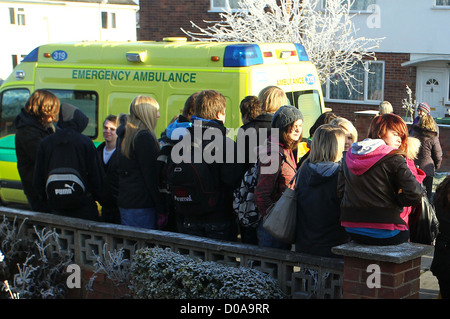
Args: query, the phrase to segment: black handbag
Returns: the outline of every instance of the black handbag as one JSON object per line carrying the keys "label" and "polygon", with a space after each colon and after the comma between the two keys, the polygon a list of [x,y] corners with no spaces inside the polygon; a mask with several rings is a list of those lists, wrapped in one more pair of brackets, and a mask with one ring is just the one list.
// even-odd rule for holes
{"label": "black handbag", "polygon": [[439,232],[439,222],[437,218],[434,206],[429,202],[428,197],[424,194],[422,197],[421,203],[415,207],[414,211],[410,214],[409,218],[410,236],[410,241],[416,243],[428,245],[432,245],[437,236]]}

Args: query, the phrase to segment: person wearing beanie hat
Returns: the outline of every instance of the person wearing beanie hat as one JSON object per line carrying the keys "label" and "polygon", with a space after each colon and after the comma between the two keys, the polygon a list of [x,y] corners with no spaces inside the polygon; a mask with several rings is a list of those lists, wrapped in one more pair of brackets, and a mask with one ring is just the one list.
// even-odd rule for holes
{"label": "person wearing beanie hat", "polygon": [[[261,215],[265,216],[268,208],[279,199],[286,188],[295,188],[295,181],[291,184],[297,170],[297,165],[293,153],[302,137],[303,129],[303,115],[298,109],[290,105],[283,105],[275,113],[272,119],[271,126],[271,134],[264,145],[258,149],[258,159],[259,175],[257,184],[254,193],[255,203]],[[262,226],[262,221],[257,228],[258,238],[258,245],[264,247],[268,247],[291,250],[291,244],[285,243],[270,235]]]}
{"label": "person wearing beanie hat", "polygon": [[271,127],[274,128],[282,128],[300,119],[303,121],[303,117],[302,113],[298,109],[293,106],[289,105],[284,105],[277,110],[274,115],[271,122]]}
{"label": "person wearing beanie hat", "polygon": [[[417,116],[414,118],[413,123],[409,132],[410,136],[411,135],[417,134],[413,131],[417,128],[417,126],[424,115],[430,115],[431,111],[431,109],[429,105],[425,102],[422,102],[418,105],[417,110]],[[436,130],[439,137],[439,128],[437,124],[436,125]]]}
{"label": "person wearing beanie hat", "polygon": [[423,102],[419,104],[418,108],[418,112],[420,111],[425,113],[426,114],[430,114],[431,110],[428,104],[424,102]]}
{"label": "person wearing beanie hat", "polygon": [[415,119],[413,121],[413,125],[418,123],[421,117],[425,114],[430,114],[431,110],[429,106],[426,102],[422,102],[418,105],[417,110],[417,115]]}
{"label": "person wearing beanie hat", "polygon": [[[38,148],[36,162],[33,184],[43,202],[46,202],[51,209],[52,214],[92,220],[99,220],[99,215],[96,201],[103,205],[103,189],[104,185],[103,174],[103,169],[94,144],[89,137],[80,133],[88,126],[89,119],[81,110],[70,104],[62,103],[60,108],[59,119],[55,132],[42,140]],[[50,175],[53,170],[59,170],[61,174],[67,174],[71,173],[77,175],[84,185],[84,190],[75,204],[69,203],[67,198],[60,202],[53,202],[47,193],[47,184]],[[75,192],[73,183],[67,182],[72,191],[69,193]],[[68,191],[66,188],[62,191]]]}

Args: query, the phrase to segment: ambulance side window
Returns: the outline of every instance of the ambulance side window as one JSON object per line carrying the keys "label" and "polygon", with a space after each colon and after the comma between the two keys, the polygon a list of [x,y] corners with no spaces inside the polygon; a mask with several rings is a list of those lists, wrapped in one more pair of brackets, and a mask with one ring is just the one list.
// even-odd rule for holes
{"label": "ambulance side window", "polygon": [[15,117],[19,114],[22,107],[24,107],[30,95],[29,89],[20,88],[22,89],[10,89],[5,91],[1,93],[0,98],[0,138],[10,134],[15,134],[15,128],[13,124]]}
{"label": "ambulance side window", "polygon": [[47,89],[58,97],[61,103],[66,103],[71,104],[77,107],[89,118],[89,122],[87,127],[82,133],[87,136],[93,139],[97,137],[98,133],[98,129],[97,125],[98,121],[98,96],[97,92],[93,91],[77,90],[69,90]]}
{"label": "ambulance side window", "polygon": [[321,114],[321,97],[320,93],[316,90],[303,90],[305,91],[286,92],[287,95],[292,105],[297,107],[302,113],[304,118],[303,128],[304,132],[304,137],[306,137],[308,131],[309,133],[309,128],[313,125],[316,120]]}

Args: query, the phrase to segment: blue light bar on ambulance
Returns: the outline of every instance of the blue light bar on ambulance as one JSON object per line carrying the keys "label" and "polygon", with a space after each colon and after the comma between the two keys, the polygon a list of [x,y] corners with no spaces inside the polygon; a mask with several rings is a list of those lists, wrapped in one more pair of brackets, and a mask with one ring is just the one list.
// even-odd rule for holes
{"label": "blue light bar on ambulance", "polygon": [[37,62],[38,56],[39,47],[38,47],[33,50],[27,55],[25,57],[22,61],[23,62]]}
{"label": "blue light bar on ambulance", "polygon": [[303,45],[299,43],[295,43],[296,49],[297,47],[298,56],[300,61],[309,61],[309,58]]}
{"label": "blue light bar on ambulance", "polygon": [[263,60],[261,51],[258,45],[254,44],[236,44],[232,45],[228,45],[225,49],[224,60],[224,67],[243,67],[260,64],[263,64]]}

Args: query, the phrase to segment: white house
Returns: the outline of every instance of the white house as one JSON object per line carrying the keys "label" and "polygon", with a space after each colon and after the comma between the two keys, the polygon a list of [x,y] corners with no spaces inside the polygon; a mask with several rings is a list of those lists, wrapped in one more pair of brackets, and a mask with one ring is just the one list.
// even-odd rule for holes
{"label": "white house", "polygon": [[0,84],[12,71],[14,66],[26,55],[38,46],[46,43],[76,41],[93,40],[122,41],[136,41],[136,16],[139,6],[132,0],[82,0],[78,1],[62,0],[0,0],[0,28],[2,35],[0,49]]}
{"label": "white house", "polygon": [[[379,48],[374,51],[386,60],[400,60],[407,56],[406,61],[401,60],[400,67],[413,74],[407,76],[415,80],[411,88],[415,93],[418,102],[425,101],[430,105],[433,117],[442,117],[450,111],[450,43],[449,39],[450,23],[450,0],[358,0],[367,11],[362,10],[353,20],[358,30],[357,35],[372,38],[384,38],[381,42]],[[384,65],[385,79],[391,78],[391,83],[397,81],[407,83],[407,79],[400,77],[396,79],[396,69],[391,70]],[[386,90],[389,83],[384,81],[384,89]],[[402,88],[402,94],[406,97],[405,92]]]}

